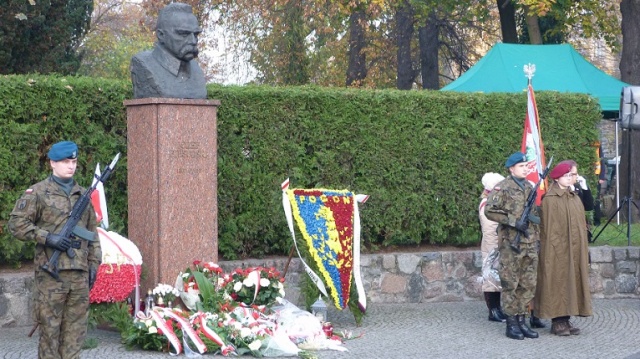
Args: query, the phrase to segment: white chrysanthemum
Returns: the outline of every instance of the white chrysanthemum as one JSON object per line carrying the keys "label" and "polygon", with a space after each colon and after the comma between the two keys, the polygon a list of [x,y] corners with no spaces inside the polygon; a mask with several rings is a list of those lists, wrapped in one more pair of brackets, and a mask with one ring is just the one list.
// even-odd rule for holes
{"label": "white chrysanthemum", "polygon": [[269,279],[265,278],[261,278],[260,281],[260,285],[261,287],[265,287],[269,286],[270,282]]}
{"label": "white chrysanthemum", "polygon": [[237,282],[235,283],[233,288],[235,292],[239,292],[242,288],[243,284],[242,282]]}
{"label": "white chrysanthemum", "polygon": [[253,281],[249,278],[245,278],[242,283],[244,286],[248,287],[252,287],[254,285]]}
{"label": "white chrysanthemum", "polygon": [[151,326],[152,327],[149,327],[148,331],[150,332],[148,333],[154,334],[158,332],[157,327],[153,326]]}
{"label": "white chrysanthemum", "polygon": [[153,326],[154,323],[152,319],[149,319],[144,322],[145,324],[145,326],[149,327]]}
{"label": "white chrysanthemum", "polygon": [[252,335],[251,329],[247,328],[248,327],[243,327],[240,331],[240,336],[243,338],[245,338],[251,335]]}
{"label": "white chrysanthemum", "polygon": [[255,351],[259,350],[262,344],[262,342],[258,339],[256,339],[248,345],[249,349],[253,351]]}
{"label": "white chrysanthemum", "polygon": [[282,283],[283,282],[278,282],[278,289],[284,289],[284,287]]}

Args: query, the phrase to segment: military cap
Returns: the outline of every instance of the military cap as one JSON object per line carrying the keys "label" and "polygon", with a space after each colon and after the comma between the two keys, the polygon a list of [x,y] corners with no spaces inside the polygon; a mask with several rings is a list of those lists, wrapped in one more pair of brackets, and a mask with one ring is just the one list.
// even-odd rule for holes
{"label": "military cap", "polygon": [[56,143],[52,145],[48,153],[48,158],[54,161],[58,161],[69,158],[69,159],[73,159],[77,158],[78,149],[77,145],[73,142],[69,141],[62,141]]}
{"label": "military cap", "polygon": [[526,155],[521,152],[516,152],[509,156],[505,163],[505,168],[509,168],[517,164],[522,162],[526,162]]}
{"label": "military cap", "polygon": [[567,160],[566,160],[559,163],[550,171],[549,176],[553,179],[557,179],[570,172],[572,167],[573,167],[573,161]]}

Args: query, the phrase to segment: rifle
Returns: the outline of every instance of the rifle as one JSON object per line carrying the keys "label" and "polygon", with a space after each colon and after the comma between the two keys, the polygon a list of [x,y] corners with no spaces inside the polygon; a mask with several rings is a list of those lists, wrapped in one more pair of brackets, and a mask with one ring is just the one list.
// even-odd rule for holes
{"label": "rifle", "polygon": [[[76,202],[67,221],[58,235],[68,238],[74,238],[78,237],[89,241],[93,240],[95,234],[77,225],[81,218],[91,199],[91,195],[99,183],[104,183],[112,173],[116,164],[120,157],[120,152],[114,158],[110,164],[106,166],[100,177],[96,176],[97,180],[90,188],[86,190]],[[49,261],[39,268],[44,271],[59,281],[58,261],[62,251],[55,250]],[[70,257],[74,256],[73,248],[69,248],[66,254]]]}
{"label": "rifle", "polygon": [[[537,192],[541,183],[547,176],[549,172],[553,161],[553,156],[547,165],[547,166],[541,175],[537,184],[533,188],[528,197],[526,201],[524,209],[520,217],[519,221],[528,221],[528,218],[533,207],[537,196]],[[518,254],[520,253],[520,250],[521,234],[528,238],[528,232],[525,230],[523,234],[518,230],[513,243],[510,244],[512,250]]]}

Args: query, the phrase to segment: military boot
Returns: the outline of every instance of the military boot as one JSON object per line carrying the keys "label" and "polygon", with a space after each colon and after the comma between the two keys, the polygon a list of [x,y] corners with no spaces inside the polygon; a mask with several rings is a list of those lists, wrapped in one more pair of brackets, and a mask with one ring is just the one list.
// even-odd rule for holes
{"label": "military boot", "polygon": [[506,321],[506,336],[512,339],[523,340],[524,336],[518,324],[518,321],[516,316],[507,316]]}
{"label": "military boot", "polygon": [[529,323],[530,323],[531,328],[545,328],[546,326],[540,319],[533,314],[536,313],[532,310],[530,313]]}
{"label": "military boot", "polygon": [[538,338],[539,334],[528,327],[525,320],[525,315],[521,314],[517,316],[518,322],[519,327],[524,337],[531,338]]}

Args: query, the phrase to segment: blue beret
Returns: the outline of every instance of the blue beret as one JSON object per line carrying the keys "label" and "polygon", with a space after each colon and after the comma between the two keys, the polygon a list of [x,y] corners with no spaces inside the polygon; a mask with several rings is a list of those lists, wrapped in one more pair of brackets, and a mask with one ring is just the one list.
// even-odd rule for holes
{"label": "blue beret", "polygon": [[51,148],[48,153],[48,158],[54,161],[58,161],[69,158],[73,159],[77,158],[78,149],[77,145],[73,142],[69,141],[62,141],[54,144]]}
{"label": "blue beret", "polygon": [[526,162],[526,155],[521,152],[516,152],[509,156],[505,163],[505,168],[509,168],[517,164],[522,162]]}

